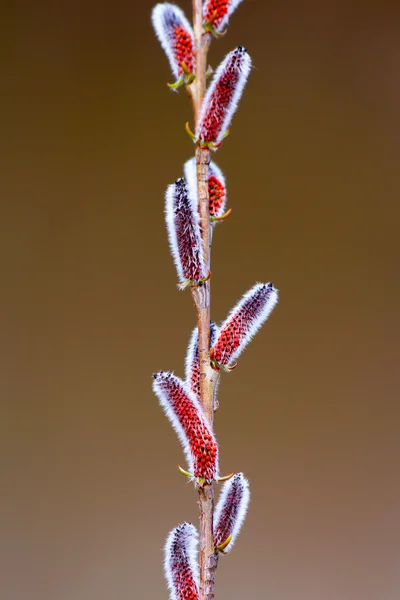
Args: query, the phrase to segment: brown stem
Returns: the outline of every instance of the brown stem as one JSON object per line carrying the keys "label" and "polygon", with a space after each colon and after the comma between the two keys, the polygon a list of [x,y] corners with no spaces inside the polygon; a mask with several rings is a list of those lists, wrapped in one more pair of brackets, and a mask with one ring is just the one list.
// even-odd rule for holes
{"label": "brown stem", "polygon": [[[192,294],[197,312],[200,367],[200,396],[201,404],[209,422],[211,428],[213,428],[213,397],[218,374],[210,366],[210,279],[198,287],[193,289]],[[217,560],[213,540],[214,489],[212,485],[207,485],[199,489],[200,533],[200,550],[199,554],[200,572],[200,589],[199,600],[214,600],[214,583]],[[210,34],[203,29],[202,6],[202,0],[193,0],[193,20],[196,51],[196,77],[190,88],[190,94],[192,99],[195,125],[196,127],[206,87],[207,54],[210,42]],[[211,241],[210,230],[208,185],[210,154],[210,149],[202,148],[197,144],[196,149],[196,163],[199,212],[202,231],[203,247],[206,264],[210,269],[210,245]]]}
{"label": "brown stem", "polygon": [[[213,542],[212,548],[204,551],[203,555],[200,547],[200,600],[214,600],[214,594],[215,574],[218,562],[218,553],[215,552]],[[200,524],[200,544],[202,539],[205,541],[208,540],[210,522],[212,527],[214,502],[213,497],[213,490],[212,486],[207,486],[199,490]]]}
{"label": "brown stem", "polygon": [[206,32],[203,27],[202,6],[202,0],[193,0],[193,18],[194,34],[196,50],[196,71],[194,101],[194,117],[196,124],[203,99],[205,94],[206,86],[207,58],[208,51],[211,39],[210,33]]}

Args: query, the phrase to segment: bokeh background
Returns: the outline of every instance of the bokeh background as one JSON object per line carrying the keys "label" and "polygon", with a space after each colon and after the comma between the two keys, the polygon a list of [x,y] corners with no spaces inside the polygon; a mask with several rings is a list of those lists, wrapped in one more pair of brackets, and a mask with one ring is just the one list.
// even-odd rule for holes
{"label": "bokeh background", "polygon": [[[178,177],[194,149],[183,128],[191,116],[187,95],[170,93],[165,84],[171,80],[168,64],[150,26],[151,1],[71,0],[67,2],[13,2],[2,17],[0,262],[1,266],[1,384],[0,455],[1,477],[0,595],[3,600],[115,600],[168,598],[162,571],[162,546],[169,530],[183,520],[197,520],[196,494],[175,469],[183,453],[151,390],[151,372],[165,368],[182,375],[185,349],[195,318],[189,293],[178,293],[164,225],[163,196],[166,185]],[[270,598],[277,600],[395,600],[400,596],[399,285],[400,9],[390,2],[245,0],[232,19],[228,35],[211,46],[210,63],[214,66],[237,44],[247,46],[255,64],[230,136],[216,157],[227,178],[232,217],[217,229],[213,249],[212,314],[220,322],[240,295],[256,281],[273,281],[280,291],[280,305],[240,360],[239,369],[223,378],[216,427],[221,449],[221,471],[243,470],[251,481],[252,501],[244,529],[232,554],[221,559],[217,577],[217,599]],[[190,14],[189,0],[179,4]]]}

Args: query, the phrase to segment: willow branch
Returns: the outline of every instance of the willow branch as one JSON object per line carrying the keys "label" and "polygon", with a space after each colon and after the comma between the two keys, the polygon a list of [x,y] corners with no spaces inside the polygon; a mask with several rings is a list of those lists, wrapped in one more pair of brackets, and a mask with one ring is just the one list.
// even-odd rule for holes
{"label": "willow branch", "polygon": [[[218,375],[210,366],[210,279],[198,287],[193,289],[192,294],[197,312],[200,368],[200,398],[203,409],[208,419],[211,429],[213,425],[213,399],[215,386]],[[199,488],[200,550],[199,554],[200,572],[200,600],[214,600],[214,584],[217,559],[214,546],[213,532],[214,492],[212,484]],[[191,87],[190,93],[192,100],[195,125],[196,126],[206,87],[207,55],[210,42],[210,34],[203,29],[202,0],[193,0],[193,20],[196,51],[196,77]],[[210,228],[208,182],[209,174],[210,152],[209,148],[202,148],[197,143],[196,148],[196,162],[199,211],[201,226],[205,261],[210,270]]]}

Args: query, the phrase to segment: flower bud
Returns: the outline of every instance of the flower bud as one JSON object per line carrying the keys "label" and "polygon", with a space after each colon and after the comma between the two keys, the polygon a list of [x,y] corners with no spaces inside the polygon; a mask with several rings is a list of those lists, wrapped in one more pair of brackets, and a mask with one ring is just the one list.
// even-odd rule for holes
{"label": "flower bud", "polygon": [[160,3],[153,8],[152,15],[152,21],[155,32],[163,48],[167,55],[173,74],[177,80],[185,75],[181,64],[184,64],[188,73],[195,73],[195,64],[194,37],[192,28],[181,9],[174,5],[169,3]]}
{"label": "flower bud", "polygon": [[178,377],[169,372],[161,372],[154,374],[153,389],[158,398],[161,405],[177,434],[184,449],[190,473],[197,479],[203,479],[210,484],[217,476],[218,466],[218,446],[210,427],[197,398]]}
{"label": "flower bud", "polygon": [[[225,179],[221,170],[214,162],[210,162],[209,169],[208,189],[209,195],[209,211],[210,217],[219,217],[224,215],[227,197],[226,196],[226,186]],[[185,164],[184,171],[190,195],[197,199],[198,196],[197,189],[196,158],[191,158]],[[217,224],[214,221],[212,225]]]}
{"label": "flower bud", "polygon": [[226,183],[222,172],[218,166],[212,161],[209,168],[209,179],[208,184],[210,217],[219,217],[224,215],[227,197],[226,196]]}
{"label": "flower bud", "polygon": [[167,188],[166,197],[166,223],[171,251],[177,271],[181,289],[189,285],[195,285],[206,278],[208,274],[204,260],[203,248],[201,236],[200,221],[196,199],[190,194],[185,180],[181,178]]}
{"label": "flower bud", "polygon": [[203,7],[203,14],[204,22],[213,26],[216,32],[219,33],[226,27],[230,16],[238,6],[242,0],[205,0]]}
{"label": "flower bud", "polygon": [[198,587],[198,566],[196,558],[196,550],[198,538],[198,534],[196,528],[190,523],[183,523],[171,531],[167,538],[164,550],[165,557],[164,564],[164,570],[170,592],[170,600],[198,600],[199,596]]}
{"label": "flower bud", "polygon": [[249,485],[247,480],[242,473],[237,473],[230,479],[223,484],[218,502],[214,514],[214,543],[215,547],[222,545],[231,537],[230,541],[224,549],[224,552],[229,552],[233,546],[245,518],[250,498]]}
{"label": "flower bud", "polygon": [[227,366],[239,356],[252,338],[267,319],[276,304],[278,300],[278,293],[271,283],[265,284],[257,284],[248,291],[231,311],[227,318],[221,326],[216,342],[213,348],[213,360],[217,366]]}
{"label": "flower bud", "polygon": [[245,48],[239,46],[227,55],[216,71],[212,82],[203,101],[196,130],[196,138],[202,143],[219,144],[227,133],[232,117],[236,110],[251,68],[251,59]]}
{"label": "flower bud", "polygon": [[[190,387],[191,391],[195,394],[196,398],[200,399],[200,365],[199,356],[198,333],[198,328],[196,327],[193,331],[190,339],[187,351],[185,368],[186,384]],[[218,332],[218,328],[214,322],[210,322],[210,347],[212,347],[215,341]]]}

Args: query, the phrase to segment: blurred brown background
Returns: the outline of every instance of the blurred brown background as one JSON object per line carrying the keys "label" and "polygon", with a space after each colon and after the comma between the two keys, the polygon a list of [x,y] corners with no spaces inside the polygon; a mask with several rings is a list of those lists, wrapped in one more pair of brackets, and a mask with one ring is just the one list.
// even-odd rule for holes
{"label": "blurred brown background", "polygon": [[[167,61],[150,27],[151,2],[72,0],[58,3],[13,2],[2,20],[1,133],[1,389],[0,450],[1,484],[0,587],[2,600],[119,600],[168,598],[162,571],[162,546],[169,530],[183,520],[197,520],[196,494],[175,469],[183,457],[178,443],[151,390],[151,372],[170,368],[182,376],[185,347],[195,321],[190,295],[176,291],[176,275],[168,249],[162,211],[165,186],[181,175],[183,162],[194,152],[183,125],[191,116],[187,95],[170,93],[164,83],[172,80]],[[256,281],[273,281],[280,291],[280,304],[230,376],[223,376],[216,426],[221,449],[221,471],[243,470],[251,481],[252,501],[243,532],[232,554],[221,560],[217,578],[217,599],[270,598],[277,600],[395,600],[400,596],[399,373],[399,257],[400,11],[386,2],[245,0],[232,19],[228,36],[212,45],[209,62],[214,66],[239,42],[248,48],[255,66],[229,138],[215,158],[226,174],[232,218],[217,229],[213,251],[213,317],[220,322],[240,295]],[[190,1],[180,3],[189,15]]]}

